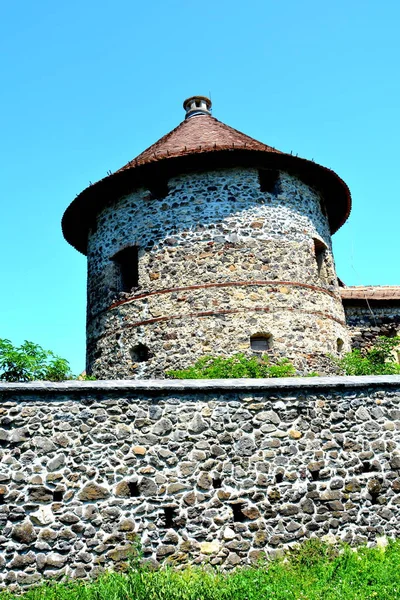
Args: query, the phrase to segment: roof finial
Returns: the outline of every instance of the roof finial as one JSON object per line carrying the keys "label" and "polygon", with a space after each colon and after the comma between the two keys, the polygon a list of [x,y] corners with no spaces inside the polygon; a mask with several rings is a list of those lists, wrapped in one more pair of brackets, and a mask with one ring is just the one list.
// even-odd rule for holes
{"label": "roof finial", "polygon": [[210,115],[211,113],[211,106],[212,104],[210,99],[204,96],[192,96],[184,101],[183,106],[186,112],[185,119],[197,115],[203,114]]}

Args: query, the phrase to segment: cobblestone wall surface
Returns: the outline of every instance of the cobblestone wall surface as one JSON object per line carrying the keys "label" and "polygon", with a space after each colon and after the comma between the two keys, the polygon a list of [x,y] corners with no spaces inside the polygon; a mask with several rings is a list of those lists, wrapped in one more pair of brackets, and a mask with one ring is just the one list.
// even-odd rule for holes
{"label": "cobblestone wall surface", "polygon": [[362,304],[357,305],[345,304],[345,314],[352,347],[361,349],[365,348],[369,348],[373,346],[378,336],[383,336],[392,337],[395,335],[400,335],[400,305],[386,302],[385,305],[379,306],[373,305]]}
{"label": "cobblestone wall surface", "polygon": [[[349,348],[342,304],[338,292],[328,222],[320,195],[293,176],[281,172],[273,192],[261,192],[257,169],[225,169],[220,171],[187,174],[170,179],[168,196],[158,200],[150,197],[148,190],[141,189],[108,207],[98,216],[97,227],[90,237],[88,252],[88,370],[103,378],[139,378],[162,377],[166,368],[183,368],[205,353],[229,355],[236,351],[249,351],[251,334],[264,333],[272,335],[274,352],[291,358],[301,371],[305,371],[309,354],[336,352],[338,338],[343,340],[342,352]],[[112,259],[122,248],[136,244],[139,249],[139,286],[130,293],[118,294],[118,267]],[[147,359],[138,364],[131,350],[141,343],[149,350]],[[315,239],[326,246],[319,267],[315,258]]]}
{"label": "cobblestone wall surface", "polygon": [[44,577],[91,577],[108,568],[118,568],[126,562],[136,538],[140,540],[145,559],[154,562],[209,564],[230,568],[256,561],[265,553],[272,556],[280,547],[312,537],[330,535],[352,543],[374,542],[378,535],[399,536],[400,530],[400,375],[392,377],[214,381],[73,382],[62,384],[0,384],[0,585],[10,588],[36,583]]}

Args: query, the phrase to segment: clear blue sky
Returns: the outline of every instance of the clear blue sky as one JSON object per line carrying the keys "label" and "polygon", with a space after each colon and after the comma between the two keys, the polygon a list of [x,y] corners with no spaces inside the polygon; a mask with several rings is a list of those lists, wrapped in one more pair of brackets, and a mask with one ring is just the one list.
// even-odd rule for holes
{"label": "clear blue sky", "polygon": [[183,120],[182,100],[193,94],[212,95],[214,117],[282,151],[297,153],[335,170],[350,186],[354,206],[348,223],[333,237],[338,275],[349,285],[372,284],[400,284],[398,263],[400,127],[399,122],[400,92],[400,2],[393,0],[337,0],[325,3],[320,0],[248,0],[244,2],[221,0],[206,3],[176,0],[140,2],[129,0],[70,0],[65,2],[23,0],[3,3],[0,10],[0,77],[1,253],[0,334],[17,344],[28,338],[68,359],[75,373],[84,369],[86,260],[64,241],[60,227],[61,215],[74,196],[90,184],[123,165]]}

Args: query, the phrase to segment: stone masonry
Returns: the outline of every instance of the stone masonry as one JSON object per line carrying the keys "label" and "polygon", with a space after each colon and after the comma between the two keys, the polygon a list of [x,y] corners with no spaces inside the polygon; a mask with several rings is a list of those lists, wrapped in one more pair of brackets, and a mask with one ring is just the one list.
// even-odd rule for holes
{"label": "stone masonry", "polygon": [[356,544],[374,542],[379,535],[398,536],[400,532],[400,376],[264,380],[184,381],[130,381],[0,384],[0,584],[10,590],[38,582],[43,578],[92,577],[106,568],[122,568],[139,539],[146,561],[179,565],[188,563],[217,565],[227,569],[257,561],[262,555],[273,556],[284,547],[314,536],[329,536]]}
{"label": "stone masonry", "polygon": [[[338,339],[341,353],[350,349],[335,271],[328,220],[321,195],[294,176],[280,172],[272,192],[261,191],[258,170],[237,168],[182,175],[168,180],[168,194],[162,199],[153,199],[146,188],[142,188],[107,207],[97,215],[96,227],[88,237],[88,326],[87,331],[88,371],[98,378],[141,378],[164,377],[166,369],[186,367],[205,354],[228,356],[235,352],[251,352],[250,337],[258,334],[269,335],[274,356],[289,358],[301,372],[306,372],[311,357],[320,354],[338,354]],[[129,293],[119,293],[119,266],[112,258],[125,247],[138,247],[138,286]],[[324,249],[319,264],[315,252],[316,240]],[[135,351],[141,345],[148,354],[140,361]]]}
{"label": "stone masonry", "polygon": [[331,373],[333,362],[326,355],[339,356],[351,348],[332,252],[331,235],[347,220],[351,207],[350,193],[345,183],[332,171],[313,162],[281,152],[230,127],[211,116],[211,101],[202,95],[185,99],[185,120],[125,166],[80,193],[66,210],[62,222],[64,237],[78,250],[88,256],[87,345],[87,372],[99,379],[140,379],[165,378],[168,370],[185,368],[204,355],[229,356],[235,353],[267,352],[274,361],[284,357],[294,364],[299,375],[317,370],[322,374]]}

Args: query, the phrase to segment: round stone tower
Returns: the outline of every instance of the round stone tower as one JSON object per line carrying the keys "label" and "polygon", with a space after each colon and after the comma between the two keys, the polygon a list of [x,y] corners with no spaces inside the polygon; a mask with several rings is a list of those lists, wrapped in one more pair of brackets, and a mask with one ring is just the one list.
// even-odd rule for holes
{"label": "round stone tower", "polygon": [[206,354],[228,356],[238,352],[263,353],[288,358],[303,372],[317,367],[319,359],[327,354],[337,355],[350,349],[331,246],[331,236],[346,220],[350,211],[350,195],[346,184],[332,171],[310,161],[280,152],[222,123],[211,116],[211,101],[197,95],[185,101],[186,118],[180,125],[118,171],[84,190],[66,210],[62,222],[65,239],[88,257],[87,370],[98,378],[142,378],[165,377],[165,370],[185,367]]}

